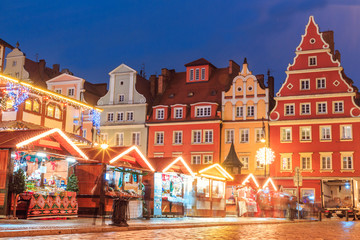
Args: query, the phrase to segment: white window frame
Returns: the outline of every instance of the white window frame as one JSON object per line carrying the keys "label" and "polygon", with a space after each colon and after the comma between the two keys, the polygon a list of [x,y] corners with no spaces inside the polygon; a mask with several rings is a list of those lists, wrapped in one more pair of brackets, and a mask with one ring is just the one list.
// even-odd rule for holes
{"label": "white window frame", "polygon": [[[341,154],[341,170],[354,170],[354,163],[353,152],[340,152]],[[351,161],[351,165],[349,168],[349,159]],[[344,165],[345,161],[347,166]]]}
{"label": "white window frame", "polygon": [[199,154],[195,155],[191,155],[191,164],[196,165],[202,164],[201,163],[201,155],[197,155]]}
{"label": "white window frame", "polygon": [[108,141],[108,133],[101,133],[100,135],[101,143],[106,143],[107,145]]}
{"label": "white window frame", "polygon": [[164,145],[164,132],[162,131],[156,131],[154,135],[154,145]]}
{"label": "white window frame", "polygon": [[310,90],[310,79],[300,79],[300,90]]}
{"label": "white window frame", "polygon": [[236,106],[236,117],[243,117],[243,108],[244,110],[243,106]]}
{"label": "white window frame", "polygon": [[[340,125],[340,140],[345,140],[350,141],[348,140],[353,140],[353,129],[351,124],[347,124],[345,125]],[[350,128],[350,132],[348,132],[344,131],[344,128]]]}
{"label": "white window frame", "polygon": [[165,109],[161,108],[160,109],[156,109],[156,119],[159,120],[163,120],[165,115]]}
{"label": "white window frame", "polygon": [[291,116],[295,115],[295,104],[284,104],[284,115],[287,116]]}
{"label": "white window frame", "polygon": [[[335,114],[344,113],[344,101],[333,101],[333,113]],[[341,110],[340,112],[339,108],[341,105]],[[340,105],[338,105],[339,103]]]}
{"label": "white window frame", "polygon": [[316,78],[316,88],[319,89],[326,89],[326,78],[324,77],[320,78]]}
{"label": "white window frame", "polygon": [[[123,122],[124,120],[124,112],[117,112],[116,119],[117,122]],[[120,117],[121,116],[123,117]]]}
{"label": "white window frame", "polygon": [[206,73],[205,70],[206,72],[205,68],[201,68],[201,80],[205,80],[205,75]]}
{"label": "white window frame", "polygon": [[[327,114],[328,110],[327,106],[327,102],[316,102],[317,113],[318,115]],[[324,109],[323,109],[324,107],[325,106],[325,111],[323,111]],[[321,112],[319,111],[320,109],[321,111]]]}
{"label": "white window frame", "polygon": [[225,143],[230,143],[234,142],[234,136],[235,130],[233,129],[225,129]]}
{"label": "white window frame", "polygon": [[264,165],[262,162],[261,164],[259,159],[256,159],[256,169],[264,169]]}
{"label": "white window frame", "polygon": [[115,145],[118,146],[124,146],[124,133],[122,132],[117,132],[115,135]]}
{"label": "white window frame", "polygon": [[162,152],[154,152],[154,153],[153,157],[156,158],[160,158],[164,157],[164,153]]}
{"label": "white window frame", "polygon": [[212,164],[213,162],[213,155],[211,154],[204,154],[203,157],[203,164]]}
{"label": "white window frame", "polygon": [[[280,170],[283,171],[292,171],[292,153],[280,153]],[[285,161],[287,162],[284,162]]]}
{"label": "white window frame", "polygon": [[256,143],[260,143],[263,138],[265,137],[264,133],[264,129],[262,128],[255,128],[255,141]]}
{"label": "white window frame", "polygon": [[[285,142],[288,143],[292,142],[292,127],[281,127],[280,130],[280,134],[281,142]],[[284,140],[283,135],[284,137],[283,132],[285,131],[290,133],[290,135],[286,134],[288,133],[285,134],[286,138]]]}
{"label": "white window frame", "polygon": [[177,119],[182,119],[183,117],[183,108],[179,107],[175,107],[177,108],[174,108],[174,118]]}
{"label": "white window frame", "polygon": [[[73,88],[68,88],[67,91],[67,96],[71,97],[75,97],[75,87],[71,87]],[[72,89],[72,95],[68,94],[71,93],[68,91],[71,91]]]}
{"label": "white window frame", "polygon": [[[301,103],[300,106],[300,115],[311,115],[311,103]],[[308,106],[308,108],[309,112],[307,113],[308,112],[303,112],[303,109],[307,110],[305,109],[307,109],[306,106]]]}
{"label": "white window frame", "polygon": [[195,108],[195,116],[198,117],[210,117],[211,115],[211,106],[198,106],[196,107]]}
{"label": "white window frame", "polygon": [[108,112],[107,115],[107,122],[114,122],[114,112]]}
{"label": "white window frame", "polygon": [[189,81],[193,81],[194,79],[194,69],[190,69],[189,72]]}
{"label": "white window frame", "polygon": [[120,103],[121,102],[125,102],[125,95],[123,94],[119,94],[118,97],[118,102]]}
{"label": "white window frame", "polygon": [[173,131],[173,145],[179,145],[183,144],[183,131]]}
{"label": "white window frame", "polygon": [[246,169],[245,170],[249,169],[249,156],[240,156],[240,161],[241,161],[243,165],[242,169]]}
{"label": "white window frame", "polygon": [[210,130],[206,129],[208,130],[203,130],[203,139],[204,143],[213,143],[213,138],[214,138],[213,134],[213,130],[211,128]]}
{"label": "white window frame", "polygon": [[202,138],[202,130],[192,130],[192,144],[201,144]]}
{"label": "white window frame", "polygon": [[[331,141],[332,139],[332,127],[329,125],[324,126],[326,125],[322,126],[319,126],[320,141]],[[328,136],[327,132],[324,132],[324,135],[323,133],[323,129],[328,129],[329,131],[329,136],[330,136],[328,139],[327,134]]]}
{"label": "white window frame", "polygon": [[239,142],[242,143],[249,143],[250,132],[249,128],[241,128],[243,129],[239,129]]}
{"label": "white window frame", "polygon": [[[319,152],[320,156],[320,170],[324,170],[327,171],[332,170],[332,152]],[[324,163],[325,160],[325,165]]]}
{"label": "white window frame", "polygon": [[[126,121],[134,121],[134,112],[132,111],[127,111],[126,114]],[[129,116],[132,116],[130,119]]]}
{"label": "white window frame", "polygon": [[308,66],[317,66],[317,56],[309,56],[308,59]]}
{"label": "white window frame", "polygon": [[[299,153],[300,155],[300,167],[302,171],[312,171],[312,153]],[[305,159],[305,163],[304,165],[304,161]]]}
{"label": "white window frame", "polygon": [[198,80],[200,80],[200,70],[201,69],[197,68],[195,70],[195,78],[196,82]]}
{"label": "white window frame", "polygon": [[62,88],[56,88],[55,91],[56,93],[61,94],[62,94]]}
{"label": "white window frame", "polygon": [[[140,146],[140,141],[141,135],[140,137],[140,132],[132,132],[132,136],[131,134],[132,137],[131,142],[132,140],[132,145]],[[135,135],[135,139],[134,137]]]}
{"label": "white window frame", "polygon": [[247,117],[254,117],[255,112],[254,107],[254,105],[250,105],[252,106],[247,106]]}
{"label": "white window frame", "polygon": [[[310,126],[301,126],[299,129],[299,133],[301,143],[302,142],[311,142],[312,140],[312,127]],[[305,131],[306,130],[307,128],[307,131]],[[303,131],[304,129],[304,132]]]}

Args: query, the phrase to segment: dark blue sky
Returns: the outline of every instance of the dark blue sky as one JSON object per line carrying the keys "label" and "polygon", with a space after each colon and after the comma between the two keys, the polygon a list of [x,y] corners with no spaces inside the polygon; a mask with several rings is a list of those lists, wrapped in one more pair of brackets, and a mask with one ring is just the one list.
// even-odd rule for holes
{"label": "dark blue sky", "polygon": [[192,1],[182,0],[149,0],[82,1],[70,0],[56,1],[42,0],[31,1],[1,0],[0,19],[1,26],[0,37],[14,46],[19,40],[21,50],[25,52],[28,58],[35,60],[36,54],[50,66],[55,63],[60,63],[61,68],[68,68],[76,75],[94,83],[108,82],[108,73],[123,62],[138,71],[144,63],[147,76],[160,72],[164,67],[178,71],[185,71],[184,64],[202,57],[207,59],[218,67],[226,67],[230,58],[241,64],[246,56],[250,69],[255,74],[266,73],[268,68],[274,76],[277,91],[286,76],[284,72],[293,59],[295,48],[299,43],[310,15],[314,15],[321,31],[335,30],[335,47],[342,53],[342,64],[348,76],[354,80],[356,85],[360,87],[358,60],[360,52],[360,1],[292,0],[261,1],[217,0]]}

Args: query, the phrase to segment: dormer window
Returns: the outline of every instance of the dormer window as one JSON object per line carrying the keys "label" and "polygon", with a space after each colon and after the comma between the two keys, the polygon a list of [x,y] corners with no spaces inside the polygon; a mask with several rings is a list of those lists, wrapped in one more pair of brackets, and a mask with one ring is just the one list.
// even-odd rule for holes
{"label": "dormer window", "polygon": [[195,70],[191,69],[189,71],[189,80],[192,81],[194,80],[194,71]]}
{"label": "dormer window", "polygon": [[317,57],[315,56],[312,56],[308,57],[308,65],[311,66],[316,66],[317,64]]}
{"label": "dormer window", "polygon": [[161,119],[159,120],[164,119],[164,109],[157,109],[156,112],[156,119]]}
{"label": "dormer window", "polygon": [[205,80],[205,68],[202,68],[201,71],[201,80]]}
{"label": "dormer window", "polygon": [[183,109],[181,108],[175,108],[174,111],[174,117],[175,119],[179,119],[183,118]]}
{"label": "dormer window", "polygon": [[211,106],[202,106],[200,107],[196,107],[196,117],[207,117],[211,116]]}
{"label": "dormer window", "polygon": [[198,67],[195,71],[195,80],[199,80],[200,78],[199,79],[200,75],[200,71]]}

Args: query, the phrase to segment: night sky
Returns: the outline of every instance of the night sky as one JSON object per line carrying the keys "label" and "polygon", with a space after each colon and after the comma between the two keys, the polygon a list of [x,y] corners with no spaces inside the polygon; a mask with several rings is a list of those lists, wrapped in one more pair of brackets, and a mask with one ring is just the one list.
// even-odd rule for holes
{"label": "night sky", "polygon": [[342,64],[347,75],[354,80],[356,86],[360,87],[358,60],[360,53],[360,1],[292,0],[262,1],[216,0],[195,1],[179,0],[156,0],[76,1],[57,1],[41,0],[31,1],[1,0],[0,13],[0,38],[15,46],[16,42],[20,42],[20,48],[31,60],[45,59],[48,67],[60,62],[60,68],[68,68],[77,76],[95,83],[108,82],[109,77],[108,73],[123,62],[138,71],[144,63],[147,77],[161,72],[161,68],[175,69],[180,72],[185,70],[184,64],[203,57],[210,61],[217,67],[227,67],[230,59],[234,60],[240,65],[247,56],[250,70],[255,74],[265,74],[269,68],[275,79],[277,91],[286,77],[284,72],[295,56],[294,50],[300,42],[310,15],[314,15],[321,31],[333,30],[335,34],[335,48],[342,53]]}

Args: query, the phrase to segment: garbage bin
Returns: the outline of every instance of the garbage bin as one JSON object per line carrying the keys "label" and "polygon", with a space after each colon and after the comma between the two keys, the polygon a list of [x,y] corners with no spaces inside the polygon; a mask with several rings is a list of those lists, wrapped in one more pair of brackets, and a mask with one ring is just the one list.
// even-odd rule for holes
{"label": "garbage bin", "polygon": [[110,225],[125,227],[129,226],[127,223],[128,217],[128,213],[129,199],[115,198],[113,200],[113,207],[112,220],[112,224]]}

